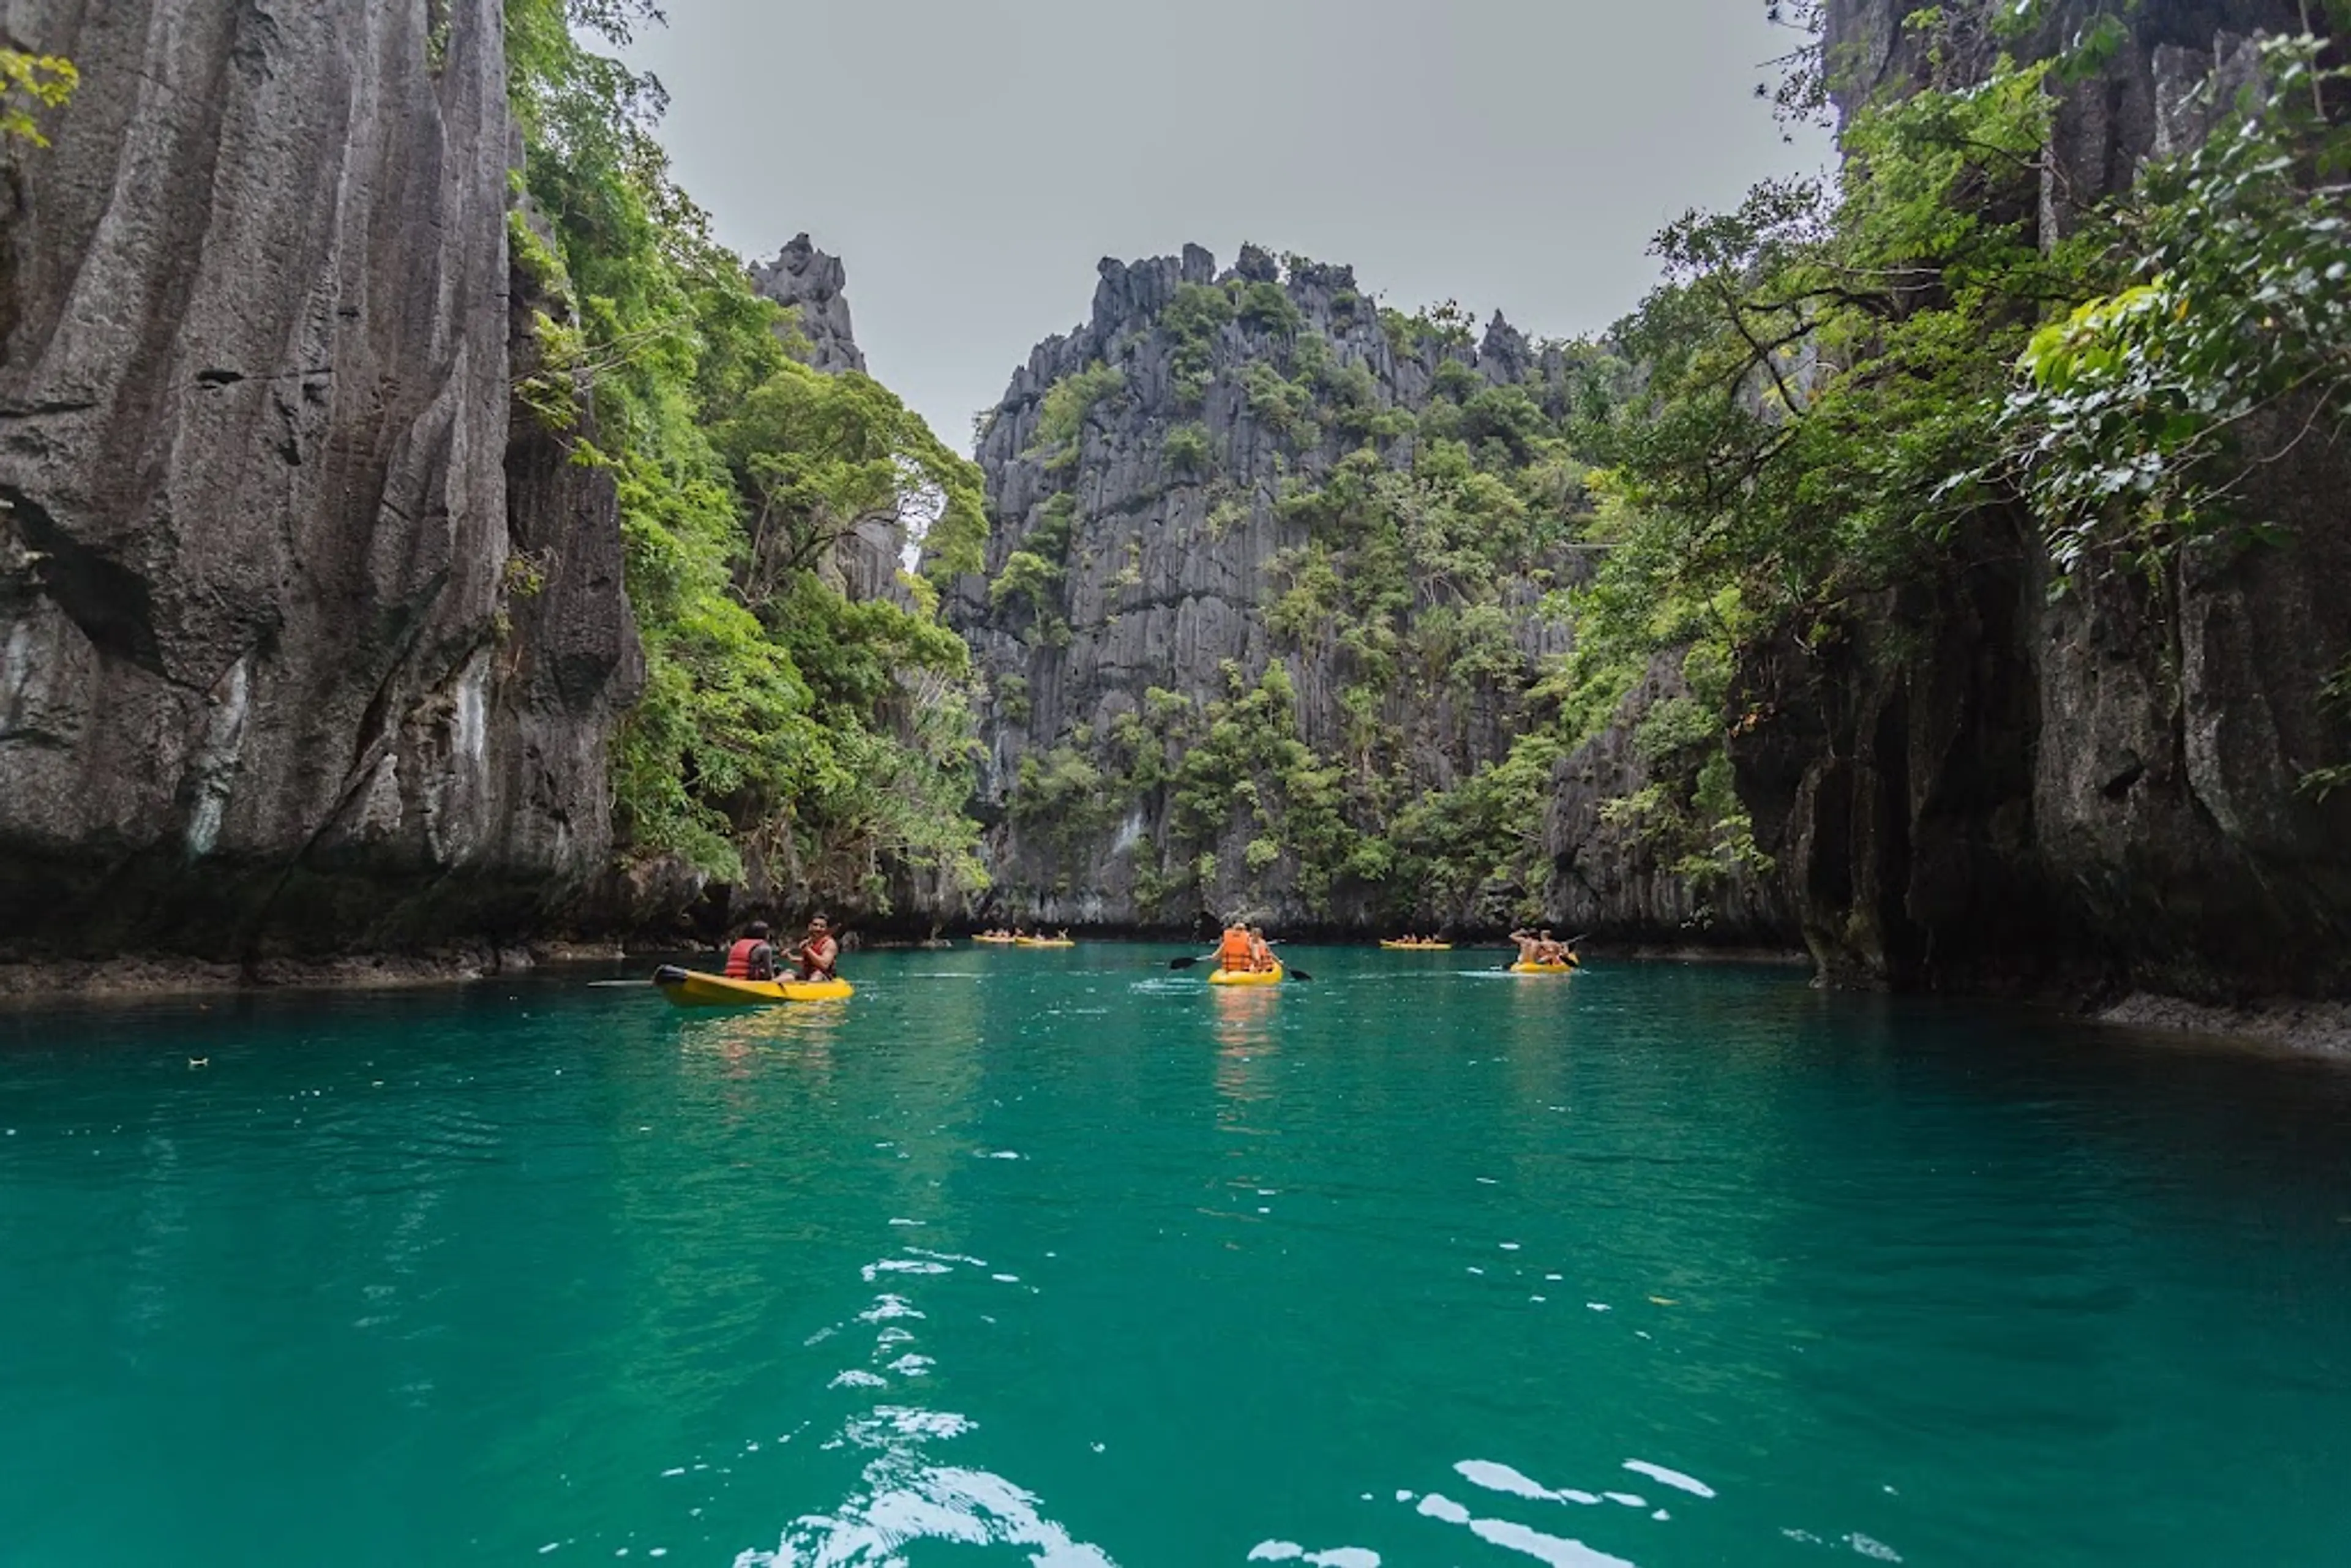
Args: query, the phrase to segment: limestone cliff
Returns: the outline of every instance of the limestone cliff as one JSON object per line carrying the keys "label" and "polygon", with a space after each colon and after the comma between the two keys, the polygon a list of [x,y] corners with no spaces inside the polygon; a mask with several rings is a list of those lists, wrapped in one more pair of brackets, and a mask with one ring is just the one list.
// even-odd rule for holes
{"label": "limestone cliff", "polygon": [[[1015,918],[1116,926],[1186,925],[1207,913],[1250,906],[1290,928],[1499,924],[1540,912],[1653,935],[1709,921],[1716,906],[1598,818],[1602,802],[1639,789],[1644,770],[1616,737],[1556,767],[1562,809],[1550,805],[1552,763],[1511,757],[1537,704],[1531,689],[1573,643],[1556,593],[1586,575],[1574,531],[1582,472],[1558,437],[1583,361],[1562,348],[1539,348],[1499,317],[1478,337],[1456,310],[1407,318],[1364,297],[1350,269],[1246,249],[1229,271],[1193,246],[1177,257],[1102,265],[1089,321],[1040,346],[982,424],[992,527],[987,574],[957,581],[946,607],[988,681],[982,795],[999,912]],[[1446,844],[1448,879],[1423,876],[1409,839],[1416,822],[1428,855]],[[1664,676],[1635,697],[1632,718],[1672,688]],[[1750,900],[1731,905],[1733,918],[1773,918]]]}
{"label": "limestone cliff", "polygon": [[555,440],[521,423],[508,444],[514,302],[507,252],[508,166],[514,155],[496,0],[387,6],[359,0],[231,6],[203,0],[10,0],[8,36],[77,60],[84,88],[53,123],[54,148],[8,151],[0,237],[0,952],[86,954],[152,946],[222,958],[520,934],[604,866],[610,850],[605,741],[638,673],[610,481],[565,466]]}
{"label": "limestone cliff", "polygon": [[790,309],[803,360],[814,369],[830,372],[867,371],[866,360],[856,341],[852,313],[846,297],[846,271],[841,260],[817,248],[809,235],[803,232],[788,244],[772,262],[751,268],[753,286],[761,296]]}
{"label": "limestone cliff", "polygon": [[[1759,650],[1746,673],[1748,704],[1767,721],[1737,737],[1741,789],[1825,974],[1845,983],[1978,986],[1989,979],[2132,986],[2217,1000],[2262,992],[2341,994],[2351,988],[2351,799],[2319,800],[2298,787],[2304,773],[2351,754],[2351,727],[2321,694],[2327,676],[2351,658],[2351,453],[2314,440],[2264,473],[2245,503],[2283,526],[2283,548],[2197,547],[2158,590],[2125,575],[2098,575],[2053,599],[2038,520],[2011,511],[1988,515],[1958,540],[1938,578],[1887,593],[1830,643]],[[2149,152],[2183,147],[2203,132],[2189,89],[2236,65],[2243,35],[2299,28],[2296,6],[2257,0],[2179,0],[2134,12],[2128,39],[2104,73],[2065,89],[2046,175],[2043,233],[2064,233],[2072,212],[2126,185]],[[1843,69],[1845,103],[1916,80],[1927,68],[1905,42],[1903,0],[1839,0],[1829,7],[1829,58]],[[2052,18],[2044,46],[2088,15],[2077,5]]]}

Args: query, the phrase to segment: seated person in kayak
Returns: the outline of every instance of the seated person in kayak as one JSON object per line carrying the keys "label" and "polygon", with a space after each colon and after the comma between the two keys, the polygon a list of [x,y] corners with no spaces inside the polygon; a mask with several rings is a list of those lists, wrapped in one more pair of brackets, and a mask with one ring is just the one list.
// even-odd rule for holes
{"label": "seated person in kayak", "polygon": [[1519,964],[1544,966],[1565,964],[1573,961],[1573,954],[1568,946],[1558,941],[1550,927],[1537,931],[1523,929],[1512,933],[1510,938],[1519,946]]}
{"label": "seated person in kayak", "polygon": [[1253,973],[1259,967],[1250,932],[1245,925],[1237,921],[1228,925],[1223,934],[1217,955],[1217,964],[1219,970],[1228,973]]}
{"label": "seated person in kayak", "polygon": [[1270,972],[1278,967],[1270,944],[1266,937],[1261,926],[1252,925],[1249,930],[1251,958],[1251,969],[1259,972]]}
{"label": "seated person in kayak", "polygon": [[777,955],[770,939],[770,927],[763,921],[754,921],[746,929],[746,935],[729,946],[724,973],[726,978],[764,981],[775,979],[777,971]]}
{"label": "seated person in kayak", "polygon": [[799,979],[804,982],[828,981],[838,978],[839,942],[831,931],[827,917],[820,914],[811,917],[806,936],[790,956],[799,967]]}

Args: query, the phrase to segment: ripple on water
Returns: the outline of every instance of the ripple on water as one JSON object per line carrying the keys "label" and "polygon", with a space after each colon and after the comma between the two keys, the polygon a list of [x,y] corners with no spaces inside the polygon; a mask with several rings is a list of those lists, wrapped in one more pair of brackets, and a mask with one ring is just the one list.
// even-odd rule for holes
{"label": "ripple on water", "polygon": [[1028,1548],[1036,1568],[1116,1568],[1102,1549],[1076,1541],[1066,1529],[1043,1516],[1037,1497],[989,1471],[924,1465],[897,1456],[876,1461],[864,1471],[865,1492],[831,1514],[810,1515],[795,1521],[773,1552],[752,1550],[737,1554],[735,1568],[794,1568],[807,1563],[835,1565],[904,1563],[905,1547],[917,1542]]}
{"label": "ripple on water", "polygon": [[1687,1474],[1639,1459],[1629,1459],[1621,1467],[1625,1470],[1643,1475],[1666,1485],[1704,1499],[1713,1499],[1718,1495],[1712,1488]]}
{"label": "ripple on water", "polygon": [[1261,1542],[1250,1551],[1248,1562],[1301,1562],[1313,1568],[1381,1568],[1382,1559],[1378,1553],[1368,1549],[1350,1546],[1311,1552],[1298,1542],[1271,1540]]}
{"label": "ripple on water", "polygon": [[1511,1467],[1489,1461],[1469,1460],[1456,1464],[1455,1470],[1465,1479],[1486,1490],[1535,1500],[1553,1501],[1588,1506],[1596,1505],[1602,1498],[1586,1490],[1548,1489]]}

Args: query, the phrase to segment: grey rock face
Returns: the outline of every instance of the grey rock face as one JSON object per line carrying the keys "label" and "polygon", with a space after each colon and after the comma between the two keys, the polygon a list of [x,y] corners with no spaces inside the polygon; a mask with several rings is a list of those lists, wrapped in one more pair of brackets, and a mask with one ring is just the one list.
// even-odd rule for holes
{"label": "grey rock face", "polygon": [[[1600,821],[1594,779],[1614,788],[1639,770],[1624,757],[1578,758],[1570,774],[1585,790],[1582,813],[1554,814],[1554,828],[1607,843],[1623,862],[1597,883],[1490,890],[1473,911],[1343,879],[1323,897],[1309,896],[1292,848],[1268,862],[1243,789],[1225,830],[1179,834],[1176,805],[1165,783],[1140,788],[1102,821],[1017,813],[1022,768],[1102,756],[1107,737],[1136,726],[1181,754],[1204,711],[1282,666],[1297,738],[1355,779],[1378,773],[1399,803],[1459,785],[1506,755],[1527,722],[1524,695],[1541,660],[1570,649],[1569,627],[1541,612],[1544,583],[1527,580],[1504,593],[1518,674],[1478,678],[1416,664],[1380,694],[1375,712],[1349,707],[1353,656],[1330,627],[1277,627],[1268,616],[1311,530],[1277,505],[1285,493],[1321,486],[1385,416],[1429,410],[1440,374],[1559,398],[1568,371],[1558,350],[1541,350],[1498,316],[1482,340],[1391,336],[1349,268],[1276,259],[1252,246],[1224,274],[1206,249],[1188,246],[1180,256],[1101,264],[1091,319],[1037,349],[985,423],[979,451],[993,522],[987,573],[953,585],[946,614],[971,644],[993,696],[984,714],[983,805],[1000,912],[1056,924],[1182,927],[1205,914],[1246,906],[1287,927],[1364,928],[1381,919],[1500,921],[1513,904],[1547,893],[1629,928],[1663,915],[1677,926],[1701,911]],[[1062,450],[1044,429],[1048,396],[1058,384],[1107,365],[1118,374]],[[1284,413],[1250,377],[1297,367],[1300,344],[1318,339],[1329,367],[1307,412]],[[1169,326],[1179,292],[1230,285],[1238,318],[1186,330]],[[1040,604],[1002,590],[1016,556],[1049,562],[1061,574]],[[1409,467],[1416,438],[1408,417],[1373,442],[1385,465]],[[1581,557],[1532,563],[1555,586],[1582,574]],[[1446,601],[1443,584],[1417,580],[1415,613]],[[1205,854],[1215,863],[1205,881],[1186,874]]]}
{"label": "grey rock face", "polygon": [[867,371],[866,360],[856,343],[850,308],[845,298],[845,270],[841,260],[816,248],[805,232],[787,245],[773,262],[752,267],[753,287],[764,297],[795,310],[799,333],[807,342],[806,361],[812,368],[829,372]]}
{"label": "grey rock face", "polygon": [[601,868],[610,848],[604,739],[638,668],[609,486],[559,467],[535,437],[508,447],[507,119],[499,7],[491,0],[424,6],[16,0],[7,16],[15,37],[75,58],[85,84],[44,151],[11,151],[0,308],[0,949],[88,955],[152,944],[235,959],[282,949],[402,946],[523,927]]}
{"label": "grey rock face", "polygon": [[[2130,986],[2214,1001],[2259,993],[2351,992],[2351,800],[2319,800],[2300,787],[2304,773],[2351,758],[2351,722],[2322,688],[2351,658],[2351,456],[2315,441],[2264,473],[2246,506],[2288,528],[2283,549],[2199,548],[2158,595],[2119,577],[2093,578],[2053,601],[2035,518],[1996,515],[1956,546],[1941,580],[1905,590],[1858,617],[1846,643],[1811,654],[1787,646],[1760,651],[1747,673],[1748,699],[1764,721],[1737,739],[1740,784],[1764,848],[1779,855],[1791,900],[1825,975],[1843,983],[1975,986],[1995,978]],[[2147,5],[2108,75],[2069,89],[2053,149],[2068,202],[2085,203],[2124,187],[2146,154],[2191,147],[2211,123],[2190,92],[2217,71],[2222,85],[2246,80],[2245,34],[2299,26],[2293,5],[2213,1]],[[1856,0],[1832,5],[1832,40],[1863,68],[1855,89],[1899,87],[1918,66],[1883,43],[1906,5]],[[2043,217],[2059,233],[2066,217],[2053,194]]]}

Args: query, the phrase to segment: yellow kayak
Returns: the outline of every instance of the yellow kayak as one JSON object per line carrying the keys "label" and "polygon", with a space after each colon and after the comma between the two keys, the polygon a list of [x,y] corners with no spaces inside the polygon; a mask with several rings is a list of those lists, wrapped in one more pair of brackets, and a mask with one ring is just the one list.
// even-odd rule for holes
{"label": "yellow kayak", "polygon": [[1384,941],[1379,944],[1383,949],[1397,951],[1453,951],[1453,945],[1449,943],[1405,942]]}
{"label": "yellow kayak", "polygon": [[1573,973],[1578,966],[1573,963],[1540,964],[1520,962],[1510,965],[1510,973],[1523,975],[1562,975]]}
{"label": "yellow kayak", "polygon": [[854,988],[848,981],[837,979],[815,982],[746,980],[666,967],[657,971],[653,982],[673,1004],[681,1007],[760,1006],[778,1003],[844,1000],[853,996]]}
{"label": "yellow kayak", "polygon": [[970,939],[977,945],[988,945],[1013,946],[1018,944],[1019,938],[1003,936],[976,936]]}
{"label": "yellow kayak", "polygon": [[1278,964],[1273,969],[1259,971],[1230,971],[1219,969],[1209,975],[1208,983],[1213,986],[1239,987],[1279,986],[1286,978],[1286,970]]}
{"label": "yellow kayak", "polygon": [[1030,938],[1019,938],[1015,941],[1015,946],[1025,948],[1072,948],[1079,945],[1073,940]]}

